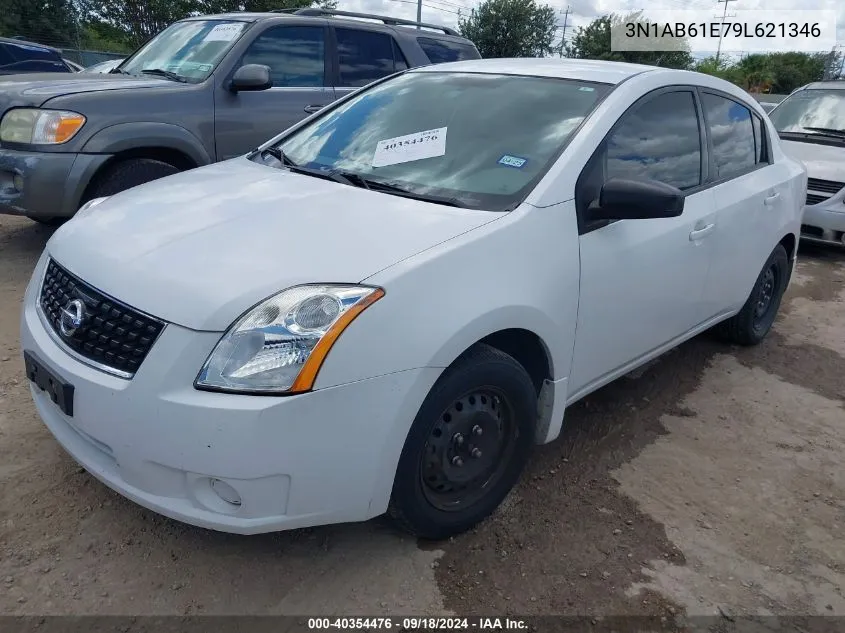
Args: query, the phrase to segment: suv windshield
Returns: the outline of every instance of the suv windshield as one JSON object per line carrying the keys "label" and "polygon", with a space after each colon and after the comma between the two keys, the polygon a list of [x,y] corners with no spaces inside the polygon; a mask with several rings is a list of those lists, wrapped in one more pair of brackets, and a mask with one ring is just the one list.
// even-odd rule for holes
{"label": "suv windshield", "polygon": [[387,191],[409,193],[416,197],[450,202],[456,206],[495,211],[510,210],[526,196],[533,184],[542,176],[582,121],[610,89],[610,85],[553,78],[429,71],[406,73],[366,90],[286,138],[278,146],[287,162],[303,168],[346,175],[349,182]]}
{"label": "suv windshield", "polygon": [[249,24],[246,22],[226,20],[191,20],[175,23],[157,35],[118,68],[120,72],[133,75],[150,74],[157,76],[173,75],[171,78],[195,83],[205,80],[212,72],[221,59],[243,33]]}
{"label": "suv windshield", "polygon": [[770,113],[771,120],[779,132],[794,132],[814,134],[839,131],[845,135],[845,90],[837,89],[806,89],[795,93],[786,98],[777,108]]}

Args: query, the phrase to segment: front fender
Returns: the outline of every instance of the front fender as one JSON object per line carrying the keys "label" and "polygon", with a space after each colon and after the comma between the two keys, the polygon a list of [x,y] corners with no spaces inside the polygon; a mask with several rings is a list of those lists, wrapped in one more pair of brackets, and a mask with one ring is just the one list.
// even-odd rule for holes
{"label": "front fender", "polygon": [[113,154],[148,147],[162,147],[181,152],[189,157],[198,166],[205,166],[215,161],[199,138],[184,128],[177,125],[157,122],[118,123],[105,128],[96,133],[86,142],[81,151],[85,153],[100,154]]}

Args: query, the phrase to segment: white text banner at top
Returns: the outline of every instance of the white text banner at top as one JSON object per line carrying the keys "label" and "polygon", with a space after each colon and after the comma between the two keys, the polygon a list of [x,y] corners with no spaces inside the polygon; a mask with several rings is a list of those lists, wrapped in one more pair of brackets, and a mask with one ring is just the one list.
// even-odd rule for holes
{"label": "white text banner at top", "polygon": [[830,10],[733,10],[723,18],[715,5],[713,10],[646,10],[640,13],[618,18],[611,26],[611,50],[616,51],[671,51],[710,52],[719,50],[730,53],[814,52],[829,51],[837,44],[836,35],[837,11]]}

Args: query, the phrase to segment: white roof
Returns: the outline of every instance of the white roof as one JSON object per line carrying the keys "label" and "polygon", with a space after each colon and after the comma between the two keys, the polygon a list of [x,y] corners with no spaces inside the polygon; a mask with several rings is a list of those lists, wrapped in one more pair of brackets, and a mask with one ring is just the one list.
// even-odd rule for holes
{"label": "white roof", "polygon": [[653,66],[606,61],[562,58],[491,58],[438,64],[415,68],[414,72],[465,72],[535,76],[562,78],[611,84],[615,85],[634,75],[659,69]]}

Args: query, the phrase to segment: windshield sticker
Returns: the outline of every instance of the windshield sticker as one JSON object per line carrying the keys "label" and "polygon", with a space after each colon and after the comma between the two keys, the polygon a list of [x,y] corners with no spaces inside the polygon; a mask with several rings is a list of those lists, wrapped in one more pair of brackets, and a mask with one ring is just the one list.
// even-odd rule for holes
{"label": "windshield sticker", "polygon": [[377,143],[372,162],[372,167],[381,167],[445,155],[446,149],[447,126],[407,135],[382,140]]}
{"label": "windshield sticker", "polygon": [[591,87],[581,86],[583,87],[579,87],[579,91],[588,92],[593,92],[596,90],[595,89]]}
{"label": "windshield sticker", "polygon": [[503,155],[497,162],[501,165],[509,167],[521,169],[528,162],[526,158],[519,157],[511,155]]}
{"label": "windshield sticker", "polygon": [[212,41],[231,41],[237,38],[243,29],[244,23],[237,22],[239,23],[233,23],[219,24],[213,27],[202,40],[207,42]]}

